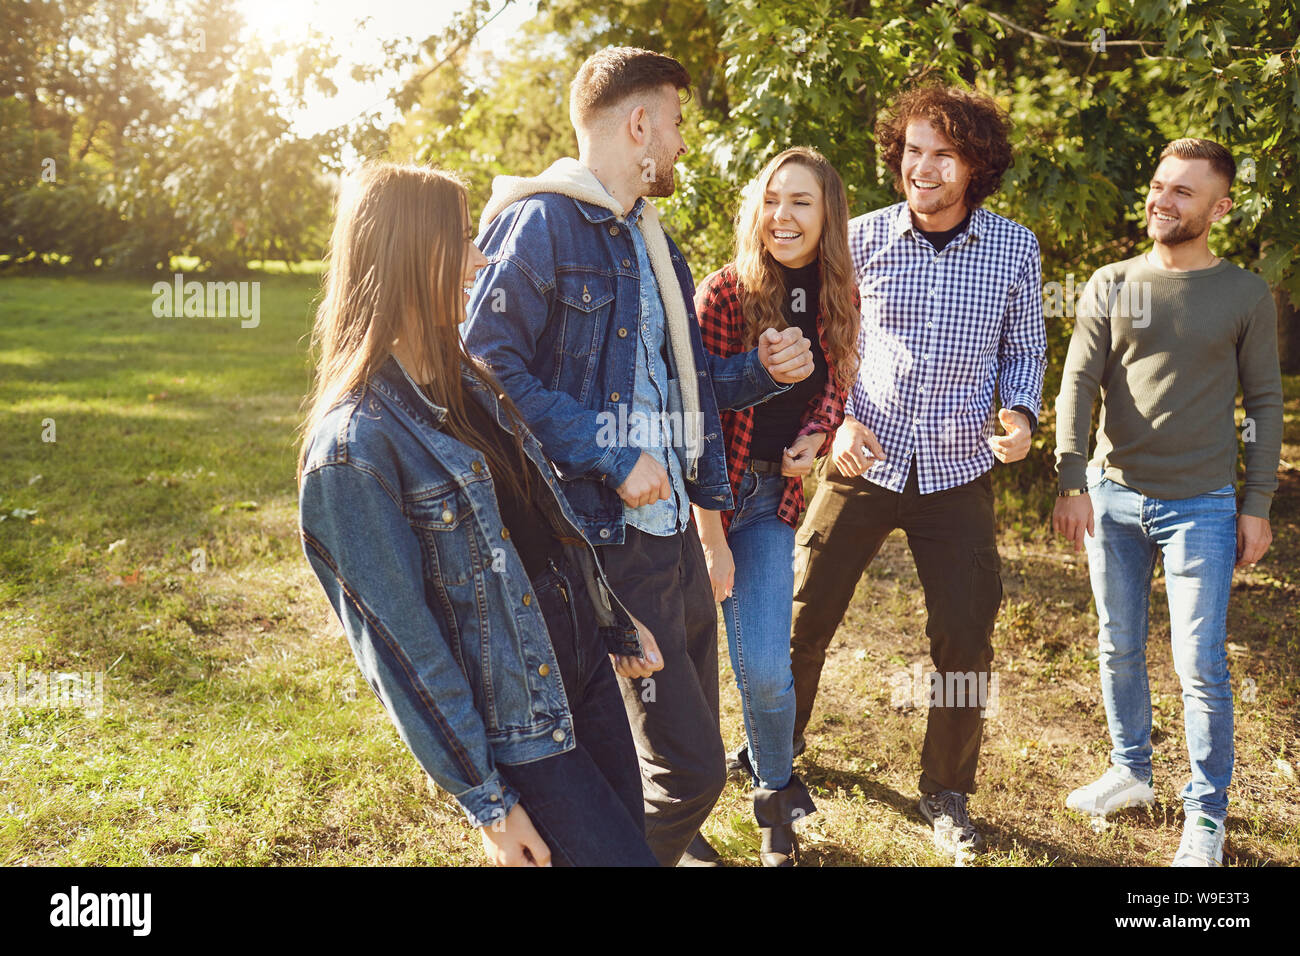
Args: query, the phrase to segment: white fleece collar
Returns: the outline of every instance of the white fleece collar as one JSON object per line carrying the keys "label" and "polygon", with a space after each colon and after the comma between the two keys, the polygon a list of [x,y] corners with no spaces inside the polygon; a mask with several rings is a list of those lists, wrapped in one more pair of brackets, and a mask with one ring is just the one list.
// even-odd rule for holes
{"label": "white fleece collar", "polygon": [[[700,422],[699,383],[691,345],[688,310],[672,262],[657,210],[653,204],[644,201],[639,223],[664,308],[669,342],[674,357],[682,400],[683,426],[687,429]],[[555,193],[608,210],[621,220],[625,213],[588,167],[572,157],[559,159],[537,177],[498,176],[494,179],[491,197],[481,215],[480,232],[485,231],[490,223],[511,204],[538,193]],[[687,474],[693,480],[702,441],[687,441]]]}

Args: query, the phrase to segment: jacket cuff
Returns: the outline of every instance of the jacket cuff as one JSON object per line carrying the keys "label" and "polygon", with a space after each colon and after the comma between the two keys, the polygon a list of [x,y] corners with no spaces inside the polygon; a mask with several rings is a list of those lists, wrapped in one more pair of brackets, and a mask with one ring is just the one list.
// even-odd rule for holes
{"label": "jacket cuff", "polygon": [[1243,495],[1239,511],[1239,515],[1247,515],[1267,520],[1270,514],[1272,495],[1268,493],[1256,490],[1246,490]]}
{"label": "jacket cuff", "polygon": [[610,448],[593,469],[610,489],[615,490],[627,479],[639,459],[641,450],[631,446],[616,446]]}
{"label": "jacket cuff", "polygon": [[644,652],[639,637],[639,631],[633,626],[609,625],[599,627],[599,635],[608,653],[620,656],[627,656],[640,657]]}
{"label": "jacket cuff", "polygon": [[747,355],[745,373],[762,396],[758,403],[765,401],[791,388],[793,384],[782,384],[775,381],[762,363],[758,356],[758,349],[754,348]]}
{"label": "jacket cuff", "polygon": [[519,795],[502,781],[498,770],[494,770],[488,780],[476,787],[456,795],[457,800],[471,825],[477,827],[489,825],[499,821],[504,821],[505,817],[519,800]]}
{"label": "jacket cuff", "polygon": [[1086,489],[1088,485],[1086,475],[1086,462],[1081,454],[1067,453],[1060,456],[1057,464],[1059,486],[1060,490],[1073,490]]}

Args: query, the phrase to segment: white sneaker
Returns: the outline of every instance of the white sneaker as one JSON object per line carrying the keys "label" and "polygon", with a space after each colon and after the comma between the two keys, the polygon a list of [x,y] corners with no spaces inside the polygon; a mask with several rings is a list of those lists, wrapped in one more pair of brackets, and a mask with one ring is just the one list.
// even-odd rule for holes
{"label": "white sneaker", "polygon": [[1151,777],[1144,780],[1137,776],[1127,767],[1111,766],[1100,778],[1071,792],[1066,799],[1066,806],[1079,812],[1095,816],[1104,817],[1116,811],[1130,807],[1151,805],[1155,798]]}
{"label": "white sneaker", "polygon": [[1186,818],[1179,848],[1171,865],[1175,867],[1221,867],[1225,833],[1225,824],[1198,814],[1194,820],[1190,817]]}

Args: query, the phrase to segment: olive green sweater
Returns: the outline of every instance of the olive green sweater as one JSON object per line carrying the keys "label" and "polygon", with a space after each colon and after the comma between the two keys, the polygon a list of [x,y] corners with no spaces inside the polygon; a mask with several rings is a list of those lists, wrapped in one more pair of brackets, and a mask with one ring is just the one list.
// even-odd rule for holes
{"label": "olive green sweater", "polygon": [[1057,403],[1057,465],[1061,489],[1086,488],[1085,465],[1093,407],[1099,392],[1102,400],[1096,447],[1090,463],[1104,467],[1106,477],[1152,498],[1175,499],[1196,496],[1237,482],[1238,438],[1234,415],[1239,384],[1246,416],[1243,426],[1245,476],[1240,513],[1267,518],[1274,491],[1281,446],[1283,401],[1278,358],[1275,305],[1265,280],[1224,260],[1209,269],[1175,273],[1151,266],[1143,255],[1098,269],[1084,290],[1067,356]]}

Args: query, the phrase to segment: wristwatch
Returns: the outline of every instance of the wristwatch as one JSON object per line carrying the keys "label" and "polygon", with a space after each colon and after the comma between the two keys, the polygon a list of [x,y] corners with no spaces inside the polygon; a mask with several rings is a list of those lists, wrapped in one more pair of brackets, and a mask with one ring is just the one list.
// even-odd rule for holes
{"label": "wristwatch", "polygon": [[1085,489],[1066,489],[1058,491],[1058,497],[1073,497],[1088,494],[1086,487]]}

